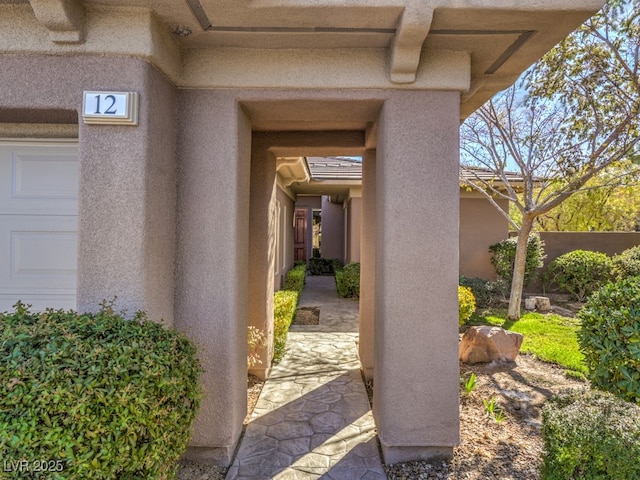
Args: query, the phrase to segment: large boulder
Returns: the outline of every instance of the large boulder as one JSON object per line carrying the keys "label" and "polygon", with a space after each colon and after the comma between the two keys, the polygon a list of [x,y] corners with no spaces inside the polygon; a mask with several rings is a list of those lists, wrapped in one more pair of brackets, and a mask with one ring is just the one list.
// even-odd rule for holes
{"label": "large boulder", "polygon": [[500,327],[490,326],[475,326],[469,328],[464,334],[459,346],[459,359],[465,363],[471,364],[478,363],[484,363],[494,361],[515,361],[520,349],[523,339],[523,335],[518,333],[507,331]]}

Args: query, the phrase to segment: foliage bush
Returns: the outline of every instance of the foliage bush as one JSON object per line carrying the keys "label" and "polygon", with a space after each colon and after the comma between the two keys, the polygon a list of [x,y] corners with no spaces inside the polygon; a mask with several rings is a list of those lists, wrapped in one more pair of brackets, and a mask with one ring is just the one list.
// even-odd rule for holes
{"label": "foliage bush", "polygon": [[334,273],[340,271],[342,271],[344,268],[343,262],[338,259],[332,259],[330,260],[332,267],[332,269]]}
{"label": "foliage bush", "polygon": [[467,322],[475,311],[476,307],[476,303],[474,295],[471,289],[467,287],[462,286],[458,286],[459,319],[459,325],[461,326]]}
{"label": "foliage bush", "polygon": [[542,480],[593,479],[640,479],[640,409],[637,405],[621,400],[610,394],[596,391],[579,390],[560,394],[546,403],[543,409],[543,425],[542,430],[545,448],[541,476]]}
{"label": "foliage bush", "polygon": [[585,362],[589,371],[589,379],[594,387],[615,394],[628,401],[640,403],[640,277],[632,277],[606,286],[595,293],[578,314],[582,326],[578,336],[581,348],[585,356]]}
{"label": "foliage bush", "polygon": [[[517,238],[514,237],[500,241],[496,244],[490,246],[489,250],[492,255],[491,262],[495,269],[499,280],[503,280],[505,284],[511,285],[513,275],[517,243]],[[528,285],[535,277],[536,273],[536,269],[542,267],[545,256],[544,249],[544,243],[537,234],[533,233],[528,238],[524,280],[524,286]]]}
{"label": "foliage bush", "polygon": [[283,289],[285,290],[301,292],[304,288],[306,273],[306,264],[295,266],[287,272]]}
{"label": "foliage bush", "polygon": [[459,276],[459,285],[461,286],[470,288],[474,296],[477,307],[485,308],[497,304],[501,300],[508,291],[508,285],[503,281],[488,281],[478,278],[470,278],[463,276]]}
{"label": "foliage bush", "polygon": [[194,346],[182,335],[145,319],[141,312],[133,320],[127,320],[113,311],[113,302],[104,302],[96,314],[79,314],[72,311],[48,310],[43,313],[32,313],[25,304],[18,303],[12,313],[0,314],[0,458],[5,459],[5,466],[23,459],[30,461],[49,460],[48,470],[42,473],[13,471],[14,478],[80,479],[174,479],[178,459],[186,448],[192,422],[200,403],[202,393],[198,381],[201,370]]}
{"label": "foliage bush", "polygon": [[308,266],[309,273],[312,275],[329,275],[334,273],[333,261],[329,259],[321,258],[314,258],[309,259]]}
{"label": "foliage bush", "polygon": [[339,296],[343,298],[358,298],[360,290],[360,262],[346,264],[343,269],[335,272],[335,279]]}
{"label": "foliage bush", "polygon": [[299,297],[299,293],[295,291],[280,290],[274,293],[274,361],[278,361],[284,357],[288,330],[295,317],[296,309]]}
{"label": "foliage bush", "polygon": [[610,258],[604,253],[582,250],[576,250],[564,254],[558,257],[549,264],[543,276],[545,287],[551,290],[555,288],[570,294],[573,299],[582,302],[589,296],[605,284],[610,281],[612,273]]}
{"label": "foliage bush", "polygon": [[289,328],[295,317],[297,307],[300,295],[304,287],[306,271],[306,264],[296,264],[287,274],[285,278],[285,285],[283,289],[274,293],[274,354],[273,361],[279,361],[283,357],[286,351],[286,341]]}
{"label": "foliage bush", "polygon": [[621,254],[613,256],[611,260],[612,266],[612,273],[615,279],[620,280],[630,277],[640,276],[640,245],[638,245],[622,252]]}

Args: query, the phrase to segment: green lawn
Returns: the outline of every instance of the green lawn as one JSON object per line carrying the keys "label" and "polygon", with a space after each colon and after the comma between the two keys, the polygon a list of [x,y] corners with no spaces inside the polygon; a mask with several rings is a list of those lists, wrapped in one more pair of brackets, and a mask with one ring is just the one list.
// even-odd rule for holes
{"label": "green lawn", "polygon": [[527,353],[531,353],[541,360],[557,364],[566,368],[568,374],[581,377],[586,374],[587,370],[583,362],[584,357],[579,348],[577,335],[580,325],[577,319],[569,318],[554,314],[543,315],[538,313],[526,313],[517,321],[507,320],[506,310],[494,309],[476,312],[469,321],[469,325],[491,325],[500,326],[508,330],[523,334],[524,338],[521,351]]}

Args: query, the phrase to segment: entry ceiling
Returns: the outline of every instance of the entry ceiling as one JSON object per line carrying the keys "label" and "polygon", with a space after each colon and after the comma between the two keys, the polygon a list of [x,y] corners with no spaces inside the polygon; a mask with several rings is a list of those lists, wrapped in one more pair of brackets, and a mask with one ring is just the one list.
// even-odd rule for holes
{"label": "entry ceiling", "polygon": [[71,10],[80,11],[82,5],[102,5],[126,8],[141,7],[151,9],[184,49],[222,48],[279,49],[344,49],[355,48],[388,49],[387,62],[390,82],[400,86],[413,84],[420,64],[428,64],[430,56],[442,52],[465,52],[471,59],[470,90],[462,95],[462,118],[469,114],[499,90],[508,86],[530,65],[603,5],[604,0],[50,0],[0,0],[0,4],[28,3],[55,28],[58,15],[63,22],[75,23]]}

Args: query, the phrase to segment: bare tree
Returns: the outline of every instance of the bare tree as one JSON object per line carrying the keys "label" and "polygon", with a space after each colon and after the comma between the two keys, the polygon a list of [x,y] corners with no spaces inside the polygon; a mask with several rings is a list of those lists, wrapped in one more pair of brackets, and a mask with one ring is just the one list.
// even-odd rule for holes
{"label": "bare tree", "polygon": [[[605,168],[634,154],[640,140],[639,125],[640,103],[640,9],[638,0],[612,2],[548,54],[511,88],[499,94],[468,118],[461,128],[462,168],[469,185],[483,194],[507,219],[518,235],[508,314],[509,319],[520,319],[520,312],[528,238],[537,217],[553,209],[576,192]],[[520,211],[517,219],[501,208],[495,199],[507,199]],[[520,178],[516,185],[510,172],[517,173]]]}

